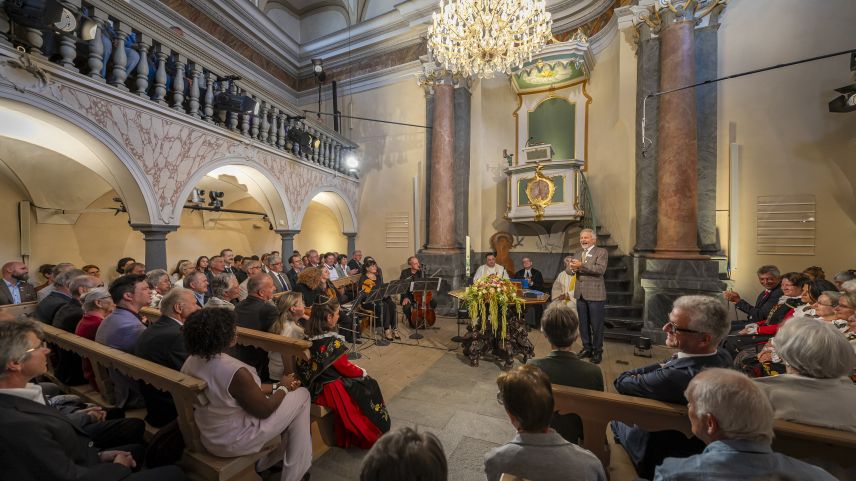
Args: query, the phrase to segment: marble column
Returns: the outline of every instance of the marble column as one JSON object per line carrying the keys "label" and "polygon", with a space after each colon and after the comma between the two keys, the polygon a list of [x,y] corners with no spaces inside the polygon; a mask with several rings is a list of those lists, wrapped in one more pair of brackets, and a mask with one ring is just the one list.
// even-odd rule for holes
{"label": "marble column", "polygon": [[430,171],[431,179],[431,189],[428,196],[429,200],[430,220],[428,226],[428,250],[455,250],[455,206],[453,192],[453,181],[454,143],[455,139],[454,124],[454,90],[450,81],[442,80],[434,85],[434,112],[432,127],[432,143]]}
{"label": "marble column", "polygon": [[355,241],[357,234],[356,232],[352,233],[345,232],[344,234],[347,238],[347,254],[349,258],[356,249],[356,241]]}
{"label": "marble column", "polygon": [[[658,157],[658,194],[657,243],[653,257],[676,259],[706,259],[699,254],[697,228],[697,144],[696,99],[692,88],[682,91],[664,94],[660,97],[658,122],[659,138],[657,149]],[[664,91],[693,84],[695,80],[695,70],[694,19],[680,19],[662,28],[660,35],[660,89]]]}
{"label": "marble column", "polygon": [[132,229],[140,232],[144,235],[145,245],[145,264],[147,270],[158,269],[168,269],[166,249],[166,238],[167,234],[178,229],[178,226],[172,225],[131,224]]}
{"label": "marble column", "polygon": [[281,254],[283,259],[287,264],[287,260],[291,255],[294,250],[294,237],[301,231],[297,230],[275,230],[275,232],[281,236]]}

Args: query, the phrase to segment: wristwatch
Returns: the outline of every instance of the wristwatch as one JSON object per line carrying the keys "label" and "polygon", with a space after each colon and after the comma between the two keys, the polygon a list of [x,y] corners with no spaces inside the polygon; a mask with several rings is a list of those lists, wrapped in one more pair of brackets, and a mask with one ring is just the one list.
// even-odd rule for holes
{"label": "wristwatch", "polygon": [[277,391],[281,391],[286,395],[288,394],[288,390],[286,386],[281,384],[277,382],[273,384],[272,394],[273,394]]}

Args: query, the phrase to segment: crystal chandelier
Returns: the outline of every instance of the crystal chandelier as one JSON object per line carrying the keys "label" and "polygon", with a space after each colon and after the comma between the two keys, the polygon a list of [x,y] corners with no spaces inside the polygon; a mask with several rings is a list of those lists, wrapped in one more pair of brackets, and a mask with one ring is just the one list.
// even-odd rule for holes
{"label": "crystal chandelier", "polygon": [[451,72],[491,79],[496,72],[510,73],[512,69],[529,60],[542,49],[551,36],[551,14],[545,11],[545,0],[447,0],[441,0],[439,12],[433,13],[433,24],[428,33],[428,47],[435,59]]}

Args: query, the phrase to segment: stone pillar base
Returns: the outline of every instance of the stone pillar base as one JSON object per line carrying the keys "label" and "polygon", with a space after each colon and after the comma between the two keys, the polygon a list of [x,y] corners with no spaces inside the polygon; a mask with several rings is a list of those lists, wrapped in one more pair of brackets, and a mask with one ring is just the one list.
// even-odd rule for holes
{"label": "stone pillar base", "polygon": [[711,256],[699,254],[698,248],[691,250],[659,250],[646,256],[657,259],[693,260],[709,260]]}
{"label": "stone pillar base", "polygon": [[440,250],[428,249],[423,249],[416,254],[419,259],[427,276],[437,276],[443,279],[440,292],[434,294],[433,298],[437,303],[437,314],[448,316],[455,316],[457,304],[456,299],[448,294],[449,290],[461,289],[466,286],[465,255],[463,249],[444,249]]}
{"label": "stone pillar base", "polygon": [[719,279],[717,262],[709,260],[671,259],[659,259],[651,257],[639,258],[641,271],[641,285],[644,292],[643,326],[642,336],[648,337],[658,344],[664,343],[666,335],[661,329],[666,322],[674,300],[683,295],[704,295],[720,297],[726,286],[724,282]]}

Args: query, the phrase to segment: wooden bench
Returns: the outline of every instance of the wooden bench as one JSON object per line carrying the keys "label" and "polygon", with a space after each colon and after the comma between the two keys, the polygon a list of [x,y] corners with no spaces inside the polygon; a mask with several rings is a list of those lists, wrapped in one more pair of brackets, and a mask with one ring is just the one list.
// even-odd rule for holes
{"label": "wooden bench", "polygon": [[37,300],[18,304],[0,305],[0,319],[7,318],[12,319],[16,319],[22,316],[30,316],[35,310],[38,304]]}
{"label": "wooden bench", "polygon": [[[638,426],[649,431],[675,430],[691,436],[691,428],[685,405],[671,404],[649,399],[557,385],[553,385],[556,410],[562,414],[573,413],[581,416],[584,432],[583,447],[593,452],[607,468],[610,464],[610,454],[606,437],[609,422],[614,420]],[[821,460],[845,468],[856,467],[856,434],[848,432],[778,420],[774,424],[775,435],[773,450],[796,458]]]}

